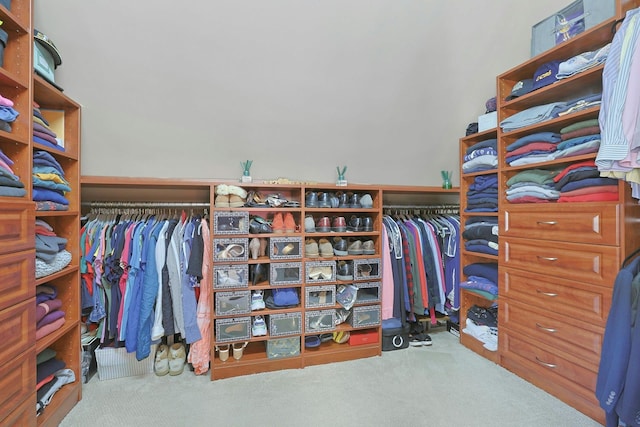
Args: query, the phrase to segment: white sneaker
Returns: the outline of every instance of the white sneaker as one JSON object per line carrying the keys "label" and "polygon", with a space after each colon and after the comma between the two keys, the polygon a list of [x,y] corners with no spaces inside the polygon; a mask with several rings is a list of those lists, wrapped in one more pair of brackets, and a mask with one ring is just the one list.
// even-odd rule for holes
{"label": "white sneaker", "polygon": [[253,323],[252,328],[252,335],[255,336],[263,336],[267,335],[267,328],[263,316],[256,316]]}
{"label": "white sneaker", "polygon": [[265,309],[265,303],[263,297],[263,291],[261,290],[256,290],[252,292],[251,303],[251,309],[252,311]]}

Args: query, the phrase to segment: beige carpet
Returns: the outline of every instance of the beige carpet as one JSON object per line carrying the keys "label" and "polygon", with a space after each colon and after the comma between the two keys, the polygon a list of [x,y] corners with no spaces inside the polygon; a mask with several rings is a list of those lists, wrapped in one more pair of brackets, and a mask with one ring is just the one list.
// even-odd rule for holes
{"label": "beige carpet", "polygon": [[457,338],[447,332],[432,332],[433,345],[383,353],[381,357],[212,381],[206,376],[196,376],[187,370],[180,376],[158,377],[154,375],[101,381],[96,374],[83,389],[83,399],[62,422],[61,426],[154,426],[390,426],[395,425],[440,427],[448,426],[587,427],[600,425],[541,390],[460,345]]}

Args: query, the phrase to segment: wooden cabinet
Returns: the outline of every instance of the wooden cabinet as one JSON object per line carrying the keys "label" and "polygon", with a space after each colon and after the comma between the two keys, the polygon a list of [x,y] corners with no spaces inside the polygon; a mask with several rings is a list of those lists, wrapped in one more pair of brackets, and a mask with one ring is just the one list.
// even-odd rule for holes
{"label": "wooden cabinet", "polygon": [[[640,213],[626,183],[618,182],[617,201],[524,203],[512,203],[506,198],[507,181],[521,172],[535,169],[560,170],[576,162],[595,159],[596,153],[584,154],[518,166],[509,165],[506,160],[508,146],[524,136],[541,132],[558,132],[572,123],[599,117],[599,105],[571,113],[509,131],[498,130],[500,203],[499,214],[499,364],[550,393],[603,424],[604,412],[600,409],[594,393],[605,323],[611,303],[612,286],[624,257],[639,245],[640,241],[632,223]],[[577,54],[598,49],[611,40],[614,23],[635,2],[617,2],[617,15],[580,35],[498,76],[498,122],[533,106],[570,100],[587,93],[602,92],[602,64],[511,100],[505,100],[516,82],[532,77],[538,67],[553,60],[563,61]]]}
{"label": "wooden cabinet", "polygon": [[[253,373],[307,366],[379,355],[381,351],[380,307],[381,261],[380,249],[381,215],[381,192],[379,187],[368,186],[302,185],[239,184],[255,202],[266,202],[269,197],[296,202],[261,206],[213,207],[214,301],[212,321],[211,380]],[[305,201],[307,193],[336,196],[338,192],[360,195],[369,194],[373,205],[364,207],[306,205]],[[305,340],[336,332],[371,332],[375,339],[360,345],[341,344],[328,340],[315,347],[305,347]],[[335,326],[336,312],[342,307],[335,298],[341,286],[360,285],[362,298],[355,303],[349,319]],[[279,289],[291,289],[297,294],[299,303],[290,307],[268,305],[263,309],[251,310],[251,298],[254,293],[261,293],[263,300],[274,298]],[[362,250],[335,254],[332,248],[337,239],[344,239],[345,244],[370,242],[366,251]],[[281,344],[295,347],[287,357],[276,357],[267,347]],[[266,334],[253,334],[252,327],[258,316],[265,320]],[[248,224],[271,222],[272,232],[259,232]],[[239,309],[226,311],[229,297],[242,302]],[[224,253],[232,244],[243,248],[228,258]],[[240,347],[246,344],[239,359],[233,358],[233,346]],[[352,229],[350,221],[366,221],[369,226]],[[262,249],[254,260],[253,241],[260,242]],[[276,224],[284,220],[284,225],[295,223],[289,229],[279,230]],[[230,276],[243,278],[231,285],[225,279]],[[305,228],[305,217],[314,223],[315,229]],[[343,265],[349,268],[350,276],[339,274]],[[329,319],[320,328],[314,321],[323,318]],[[319,277],[314,274],[314,270],[326,269],[326,273]],[[236,338],[226,332],[229,328],[238,330]],[[321,219],[328,222],[328,229],[320,228]],[[282,319],[290,323],[290,328],[278,323]],[[228,349],[228,359],[219,355]],[[342,218],[341,225],[337,226],[338,218]],[[218,194],[219,185],[213,189]]]}
{"label": "wooden cabinet", "polygon": [[[0,424],[41,425],[56,425],[81,398],[80,333],[79,327],[80,309],[79,243],[80,105],[34,73],[32,69],[33,41],[32,4],[31,0],[12,0],[10,11],[0,5],[0,20],[10,36],[4,53],[4,63],[0,70],[0,95],[13,101],[18,117],[11,125],[11,131],[0,130],[0,149],[12,162],[11,169],[23,185],[24,194],[18,197],[0,196],[0,276],[2,283],[0,290],[0,334],[13,354],[0,353],[0,369],[8,375],[0,375],[2,383]],[[34,153],[40,151],[50,154],[61,167],[71,190],[65,196],[69,204],[66,210],[40,210],[33,201],[34,189],[32,178]],[[36,354],[49,347],[56,351],[56,357],[64,362],[66,367],[73,370],[77,380],[62,387],[37,419],[35,414],[36,388]],[[67,240],[66,249],[71,253],[72,261],[63,270],[35,279],[35,222],[38,217],[49,224],[57,235]],[[35,292],[36,286],[45,282],[56,286],[65,311],[65,323],[61,328],[36,341]],[[35,102],[64,144],[64,149],[50,147],[33,141],[33,106]]]}

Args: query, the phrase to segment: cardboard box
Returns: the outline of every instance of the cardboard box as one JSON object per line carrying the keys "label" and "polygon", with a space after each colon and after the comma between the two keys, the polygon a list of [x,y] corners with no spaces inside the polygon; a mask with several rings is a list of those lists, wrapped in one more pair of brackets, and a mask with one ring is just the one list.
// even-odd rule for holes
{"label": "cardboard box", "polygon": [[487,130],[492,129],[497,127],[497,111],[484,114],[478,117],[478,132],[482,132]]}
{"label": "cardboard box", "polygon": [[615,15],[615,0],[577,0],[550,16],[532,26],[531,47],[531,58],[552,48],[558,44],[570,39],[611,17]]}

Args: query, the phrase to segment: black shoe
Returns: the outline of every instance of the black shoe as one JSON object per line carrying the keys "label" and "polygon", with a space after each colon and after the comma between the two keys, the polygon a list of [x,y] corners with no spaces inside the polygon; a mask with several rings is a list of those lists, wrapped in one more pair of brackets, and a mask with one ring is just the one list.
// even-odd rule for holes
{"label": "black shoe", "polygon": [[316,192],[312,191],[308,191],[306,194],[305,202],[305,206],[313,208],[318,207],[318,196]]}
{"label": "black shoe", "polygon": [[273,230],[269,222],[263,218],[258,216],[254,216],[250,221],[249,228],[249,233],[254,234],[273,233]]}
{"label": "black shoe", "polygon": [[348,196],[346,192],[338,192],[337,195],[339,201],[338,208],[349,208],[349,200]]}
{"label": "black shoe", "polygon": [[324,208],[328,208],[331,207],[330,195],[331,194],[327,192],[323,192],[318,194],[318,207]]}
{"label": "black shoe", "polygon": [[269,264],[254,264],[251,268],[251,281],[253,286],[263,281],[268,280],[268,268]]}

